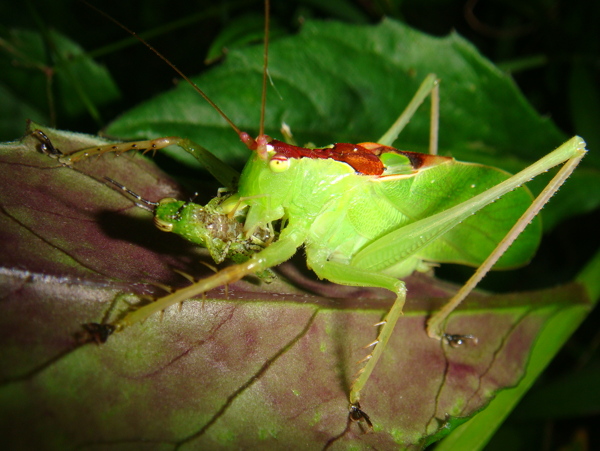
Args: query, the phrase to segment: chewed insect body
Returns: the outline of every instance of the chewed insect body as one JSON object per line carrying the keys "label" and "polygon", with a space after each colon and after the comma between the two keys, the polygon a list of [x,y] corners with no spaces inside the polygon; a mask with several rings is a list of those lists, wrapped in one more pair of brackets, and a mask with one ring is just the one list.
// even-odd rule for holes
{"label": "chewed insect body", "polygon": [[[160,230],[177,234],[194,243],[207,248],[213,260],[218,264],[228,259],[236,263],[241,263],[246,261],[253,255],[265,247],[277,237],[270,223],[256,229],[249,235],[244,234],[244,224],[230,214],[224,214],[219,206],[230,196],[218,196],[204,206],[191,202],[178,200],[171,198],[165,198],[160,200],[154,212],[154,223]],[[256,275],[266,281],[270,281],[274,276],[271,270],[266,270]]]}
{"label": "chewed insect body", "polygon": [[[206,248],[214,261],[217,265],[227,259],[240,263],[247,261],[252,255],[265,247],[277,237],[271,224],[258,228],[250,235],[245,234],[243,228],[243,222],[244,215],[236,207],[226,215],[220,207],[231,194],[220,194],[203,206],[190,201],[183,201],[172,198],[164,198],[157,202],[153,202],[143,198],[115,180],[105,177],[109,182],[136,199],[136,205],[153,213],[155,226],[162,231],[177,234],[191,242]],[[266,270],[256,275],[268,283],[275,276],[271,270]],[[43,140],[43,145],[53,147],[48,137],[40,131],[35,131],[38,138]]]}

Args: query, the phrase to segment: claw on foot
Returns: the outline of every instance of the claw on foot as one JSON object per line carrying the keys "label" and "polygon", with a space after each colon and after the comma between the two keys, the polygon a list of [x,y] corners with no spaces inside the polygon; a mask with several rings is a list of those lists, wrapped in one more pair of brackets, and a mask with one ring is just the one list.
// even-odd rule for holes
{"label": "claw on foot", "polygon": [[465,344],[466,340],[472,340],[473,344],[476,345],[479,343],[477,337],[471,334],[466,335],[454,334],[443,334],[443,338],[451,347],[456,348]]}
{"label": "claw on foot", "polygon": [[349,414],[349,419],[353,422],[358,422],[366,433],[373,431],[373,425],[368,415],[360,408],[360,404],[357,402],[350,405]]}
{"label": "claw on foot", "polygon": [[110,336],[116,329],[115,325],[107,324],[91,323],[87,323],[82,325],[85,331],[85,337],[84,338],[85,342],[94,342],[98,344],[102,344],[106,342]]}
{"label": "claw on foot", "polygon": [[40,142],[40,150],[45,154],[51,157],[56,158],[63,156],[63,153],[57,148],[53,145],[49,137],[45,133],[38,129],[37,129],[30,133],[37,138]]}

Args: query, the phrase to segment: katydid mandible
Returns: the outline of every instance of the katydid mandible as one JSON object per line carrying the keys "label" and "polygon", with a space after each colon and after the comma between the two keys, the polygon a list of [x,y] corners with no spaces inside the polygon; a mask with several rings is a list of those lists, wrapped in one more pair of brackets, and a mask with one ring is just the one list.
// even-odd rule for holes
{"label": "katydid mandible", "polygon": [[[405,284],[400,280],[415,271],[426,271],[439,262],[455,262],[479,267],[473,276],[445,307],[430,318],[426,327],[428,336],[456,345],[469,336],[444,333],[444,324],[449,315],[492,267],[510,267],[527,261],[537,247],[538,231],[526,227],[572,172],[586,153],[584,140],[576,136],[513,177],[500,170],[435,155],[437,132],[438,81],[433,74],[426,78],[412,101],[389,131],[375,143],[337,144],[321,149],[302,148],[273,139],[263,133],[267,69],[268,13],[265,28],[265,57],[260,132],[256,140],[243,132],[196,86],[192,85],[232,127],[252,153],[237,183],[235,171],[222,169],[224,165],[196,144],[184,138],[170,137],[146,142],[88,149],[60,158],[63,163],[70,164],[89,155],[111,151],[121,152],[132,149],[159,149],[175,143],[207,164],[208,170],[224,185],[238,191],[214,207],[223,215],[238,214],[246,238],[280,224],[279,237],[248,258],[127,314],[111,325],[116,330],[121,330],[171,306],[218,287],[276,266],[288,260],[303,245],[308,265],[320,278],[344,285],[386,288],[395,294],[395,303],[380,324],[378,336],[351,386],[349,395],[350,413],[354,419],[370,421],[360,406],[360,395],[384,350],[402,311],[406,296]],[[416,109],[430,94],[433,101],[430,154],[401,151],[391,146]],[[532,202],[530,192],[521,186],[536,176],[561,163],[561,168],[540,195]],[[445,186],[446,193],[432,192],[431,186]],[[169,63],[188,82],[187,77]],[[522,239],[510,247],[520,234]]]}

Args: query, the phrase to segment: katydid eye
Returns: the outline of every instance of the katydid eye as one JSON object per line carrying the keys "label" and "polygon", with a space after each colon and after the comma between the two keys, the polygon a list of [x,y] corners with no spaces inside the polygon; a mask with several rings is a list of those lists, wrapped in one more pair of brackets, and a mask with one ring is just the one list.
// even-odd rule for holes
{"label": "katydid eye", "polygon": [[285,156],[280,154],[275,154],[269,162],[270,169],[274,172],[283,172],[290,168],[290,163],[289,159]]}
{"label": "katydid eye", "polygon": [[[170,232],[174,229],[173,221],[165,220],[164,209],[155,212],[154,221],[155,226],[160,230],[166,232]],[[159,201],[158,206],[159,209],[173,203],[177,203],[177,200],[173,198],[164,198]],[[166,217],[169,218],[169,216]]]}

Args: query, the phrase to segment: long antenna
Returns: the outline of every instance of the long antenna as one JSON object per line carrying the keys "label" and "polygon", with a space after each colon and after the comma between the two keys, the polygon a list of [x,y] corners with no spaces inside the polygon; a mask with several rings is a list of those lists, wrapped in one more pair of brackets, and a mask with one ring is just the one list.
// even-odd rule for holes
{"label": "long antenna", "polygon": [[217,112],[233,129],[239,136],[242,132],[221,109],[186,75],[176,66],[151,45],[133,31],[103,11],[99,9],[85,0],[79,0],[83,3],[106,18],[111,21],[134,37],[160,58],[188,83],[204,98],[206,102],[214,108]]}
{"label": "long antenna", "polygon": [[264,133],[264,127],[266,104],[267,81],[268,77],[268,51],[269,39],[270,17],[270,0],[265,0],[265,19],[264,42],[263,74],[262,86],[261,109],[259,133],[261,137]]}

